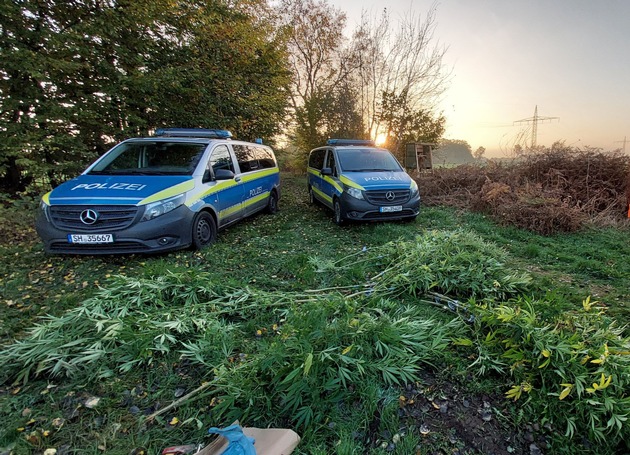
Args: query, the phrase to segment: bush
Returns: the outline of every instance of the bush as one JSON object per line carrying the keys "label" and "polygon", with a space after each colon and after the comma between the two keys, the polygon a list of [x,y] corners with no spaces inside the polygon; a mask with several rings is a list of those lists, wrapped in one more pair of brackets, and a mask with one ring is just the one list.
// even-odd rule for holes
{"label": "bush", "polygon": [[420,175],[418,181],[425,204],[443,204],[469,208],[488,214],[500,223],[512,225],[546,235],[558,232],[574,232],[588,221],[600,224],[623,220],[627,217],[630,194],[630,157],[617,152],[606,153],[592,149],[581,150],[569,148],[558,142],[552,147],[510,162],[488,162],[486,166],[467,165],[448,169],[439,169]]}

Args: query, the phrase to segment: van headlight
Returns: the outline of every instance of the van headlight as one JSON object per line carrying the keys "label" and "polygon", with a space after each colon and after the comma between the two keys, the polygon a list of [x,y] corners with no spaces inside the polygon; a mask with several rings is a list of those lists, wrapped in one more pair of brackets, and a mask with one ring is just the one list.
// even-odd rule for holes
{"label": "van headlight", "polygon": [[363,194],[361,190],[353,187],[346,187],[346,192],[351,196],[355,198],[360,200],[364,200],[364,198]]}
{"label": "van headlight", "polygon": [[410,198],[413,198],[417,196],[419,192],[419,189],[417,183],[413,180],[412,179],[410,190]]}
{"label": "van headlight", "polygon": [[47,221],[50,221],[49,212],[48,207],[49,209],[49,205],[42,199],[40,202],[40,209]]}
{"label": "van headlight", "polygon": [[183,204],[185,200],[185,194],[180,194],[180,195],[173,197],[154,202],[146,205],[144,214],[141,221],[148,221],[167,213],[175,209]]}

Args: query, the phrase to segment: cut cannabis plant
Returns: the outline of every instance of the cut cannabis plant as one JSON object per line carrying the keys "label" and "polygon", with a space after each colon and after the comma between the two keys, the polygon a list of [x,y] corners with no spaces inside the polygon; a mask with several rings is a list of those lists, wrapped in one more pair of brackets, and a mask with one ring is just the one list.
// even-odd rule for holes
{"label": "cut cannabis plant", "polygon": [[623,329],[605,315],[605,307],[586,299],[579,310],[566,313],[554,321],[541,321],[534,309],[542,303],[522,297],[515,301],[501,305],[478,305],[471,310],[477,315],[474,326],[470,330],[472,337],[457,339],[456,344],[477,349],[476,360],[471,364],[481,375],[491,370],[511,377],[514,385],[505,394],[508,399],[519,400],[527,397],[525,405],[532,416],[539,416],[538,420],[562,431],[567,438],[587,436],[602,447],[607,446],[613,451],[630,439],[630,426],[627,421],[630,414],[630,339],[622,337]]}
{"label": "cut cannabis plant", "polygon": [[368,282],[360,292],[385,296],[394,296],[405,294],[416,296],[423,295],[430,291],[438,292],[462,299],[472,297],[503,299],[527,290],[532,278],[528,274],[515,272],[506,264],[508,257],[506,252],[494,244],[485,241],[476,234],[463,230],[454,231],[431,231],[416,237],[414,241],[394,241],[378,247],[368,248],[361,252],[333,261],[312,257],[311,262],[320,273],[335,273],[354,268],[359,264],[366,270]]}

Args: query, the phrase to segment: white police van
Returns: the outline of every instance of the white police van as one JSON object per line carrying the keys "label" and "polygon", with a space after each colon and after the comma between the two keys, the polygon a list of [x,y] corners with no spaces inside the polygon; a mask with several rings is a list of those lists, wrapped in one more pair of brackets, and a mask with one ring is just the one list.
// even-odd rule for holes
{"label": "white police van", "polygon": [[412,221],[419,215],[420,198],[417,184],[405,171],[396,159],[388,150],[375,147],[373,141],[348,139],[330,139],[327,146],[314,149],[310,152],[307,171],[308,177],[308,195],[311,203],[320,202],[334,211],[334,220],[339,226],[348,220],[366,221],[402,219]]}
{"label": "white police van", "polygon": [[276,158],[271,148],[261,144],[232,140],[232,134],[225,130],[171,128],[158,130],[155,137],[129,139],[118,144],[90,166],[80,176],[61,185],[43,196],[36,227],[48,253],[97,254],[163,252],[192,246],[198,249],[215,242],[218,230],[260,211],[277,212],[280,195],[280,178]]}

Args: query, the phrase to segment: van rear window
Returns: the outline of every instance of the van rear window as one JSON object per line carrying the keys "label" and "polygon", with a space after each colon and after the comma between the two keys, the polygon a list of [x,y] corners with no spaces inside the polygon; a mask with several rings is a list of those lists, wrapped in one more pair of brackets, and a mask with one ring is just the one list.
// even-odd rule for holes
{"label": "van rear window", "polygon": [[143,142],[123,143],[116,147],[109,153],[95,166],[90,170],[89,174],[160,175],[192,175],[206,148],[205,144],[179,142],[163,142],[159,141],[151,142]]}
{"label": "van rear window", "polygon": [[263,169],[272,168],[276,166],[276,163],[273,154],[268,149],[259,146],[239,144],[234,144],[233,148],[241,173]]}

